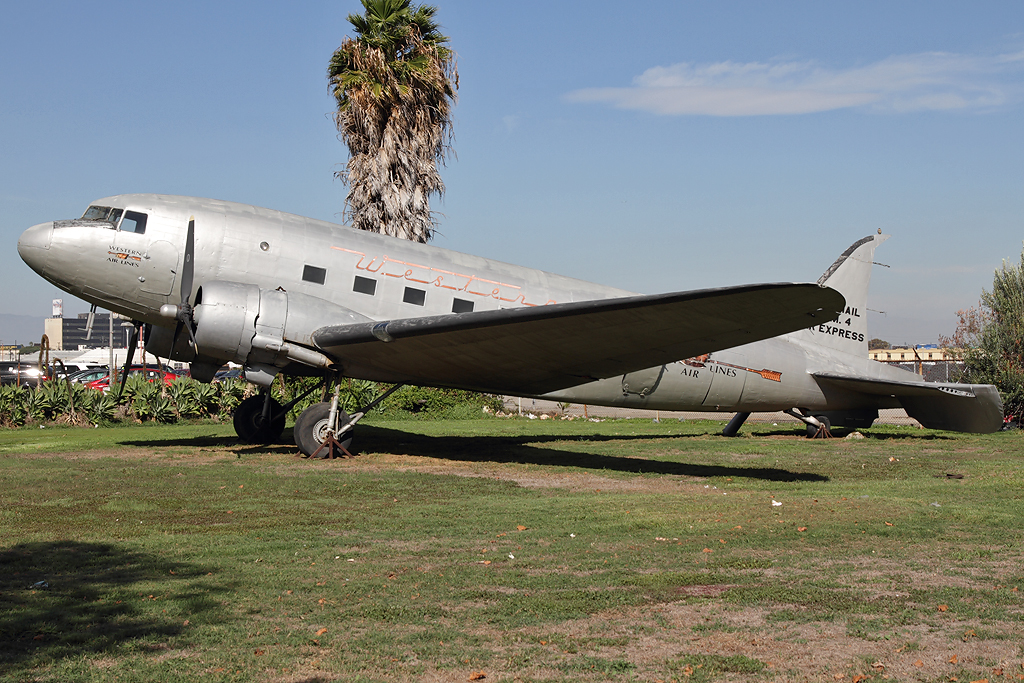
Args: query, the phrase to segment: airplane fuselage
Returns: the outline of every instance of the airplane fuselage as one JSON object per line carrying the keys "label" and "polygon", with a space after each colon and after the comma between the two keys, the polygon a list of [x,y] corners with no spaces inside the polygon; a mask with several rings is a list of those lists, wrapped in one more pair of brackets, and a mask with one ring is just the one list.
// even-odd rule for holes
{"label": "airplane fuselage", "polygon": [[121,195],[98,200],[92,205],[121,209],[146,216],[144,233],[124,231],[101,221],[54,221],[29,228],[18,244],[26,263],[56,286],[87,301],[152,325],[169,326],[168,320],[160,316],[161,305],[177,302],[176,273],[180,271],[185,230],[191,217],[195,217],[195,287],[207,281],[246,282],[271,291],[278,288],[328,301],[374,320],[507,308],[625,296],[631,292],[432,246],[409,242],[282,212],[215,200],[157,195]]}
{"label": "airplane fuselage", "polygon": [[832,390],[814,380],[813,373],[827,371],[900,381],[921,381],[920,376],[854,355],[831,350],[827,353],[801,340],[802,332],[782,336],[712,353],[704,357],[682,360],[662,366],[569,388],[544,395],[545,399],[576,403],[654,410],[721,412],[748,412],[779,411],[799,407],[809,412],[864,410],[899,407],[900,403],[893,397],[883,395],[867,402],[863,395]]}

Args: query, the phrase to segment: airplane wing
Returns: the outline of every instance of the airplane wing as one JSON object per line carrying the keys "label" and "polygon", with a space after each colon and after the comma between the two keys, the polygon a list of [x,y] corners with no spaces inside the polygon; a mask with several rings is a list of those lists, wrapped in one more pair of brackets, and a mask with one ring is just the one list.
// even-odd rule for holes
{"label": "airplane wing", "polygon": [[886,380],[826,373],[811,373],[816,380],[847,391],[878,396],[890,396],[897,399],[909,415],[922,424],[925,428],[976,433],[988,433],[999,431],[1003,425],[1002,403],[998,391],[994,386],[950,383],[933,383]]}
{"label": "airplane wing", "polygon": [[312,334],[315,345],[341,365],[346,376],[373,380],[460,388],[496,393],[534,395],[770,337],[830,320],[846,304],[839,292],[813,284],[784,284],[753,285],[646,296],[629,297],[323,327]]}

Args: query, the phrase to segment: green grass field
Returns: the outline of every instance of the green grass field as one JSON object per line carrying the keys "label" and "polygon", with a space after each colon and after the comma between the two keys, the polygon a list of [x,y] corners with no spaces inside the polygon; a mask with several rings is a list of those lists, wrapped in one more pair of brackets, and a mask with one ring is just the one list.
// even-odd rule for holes
{"label": "green grass field", "polygon": [[933,681],[1024,680],[1024,518],[1021,432],[971,436],[896,427],[872,428],[863,440],[808,441],[798,429],[749,424],[735,440],[716,436],[722,423],[535,421],[496,418],[464,421],[368,421],[358,429],[359,458],[324,461],[300,460],[290,444],[255,448],[238,444],[230,427],[213,423],[100,429],[32,428],[0,431],[0,681],[385,681],[390,680]]}

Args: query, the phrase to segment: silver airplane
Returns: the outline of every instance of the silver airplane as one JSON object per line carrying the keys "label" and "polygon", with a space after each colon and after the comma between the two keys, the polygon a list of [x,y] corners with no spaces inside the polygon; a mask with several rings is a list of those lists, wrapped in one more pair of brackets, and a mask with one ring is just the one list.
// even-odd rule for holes
{"label": "silver airplane", "polygon": [[[242,364],[247,381],[268,388],[278,374],[320,376],[335,384],[334,401],[316,403],[300,415],[293,432],[300,449],[310,456],[327,443],[349,444],[354,424],[382,397],[350,416],[337,408],[337,378],[343,376],[389,383],[432,385],[524,396],[543,396],[578,385],[605,386],[606,379],[661,371],[677,361],[744,345],[831,321],[847,305],[836,289],[811,283],[774,283],[644,296],[591,283],[257,207],[207,199],[135,193],[96,200],[79,219],[48,222],[27,229],[18,241],[19,254],[30,267],[56,286],[87,301],[129,317],[136,324],[129,348],[129,364],[142,329],[146,349],[157,356],[190,363],[192,377],[208,382],[226,361]],[[280,437],[289,405],[281,406],[266,391],[238,406],[233,423],[242,440],[266,443]]]}

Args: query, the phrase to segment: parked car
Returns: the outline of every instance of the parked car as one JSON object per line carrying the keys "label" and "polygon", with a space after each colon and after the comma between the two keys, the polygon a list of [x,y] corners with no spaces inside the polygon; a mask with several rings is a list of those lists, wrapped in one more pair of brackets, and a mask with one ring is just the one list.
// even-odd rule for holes
{"label": "parked car", "polygon": [[232,368],[219,370],[215,375],[212,381],[214,383],[218,383],[228,379],[234,379],[242,376],[242,370],[241,366],[236,368]]}
{"label": "parked car", "polygon": [[64,373],[69,376],[76,373],[86,370],[89,366],[83,363],[67,362],[69,363],[57,363],[55,362],[51,364],[51,375],[61,375],[61,368],[63,368]]}
{"label": "parked car", "polygon": [[95,367],[69,374],[67,379],[72,382],[84,384],[107,377],[109,373],[108,369],[104,367]]}
{"label": "parked car", "polygon": [[[0,383],[5,385],[18,383],[22,386],[34,386],[41,375],[38,365],[24,363],[20,364],[8,361],[0,363]],[[42,379],[46,379],[45,373]]]}
{"label": "parked car", "polygon": [[[175,373],[165,370],[161,370],[154,366],[136,366],[134,365],[130,368],[129,375],[141,374],[144,373],[149,382],[155,382],[161,379],[166,385],[170,386],[177,377]],[[109,373],[108,375],[85,384],[90,388],[105,392],[109,392]],[[119,373],[119,382],[120,380],[120,371]]]}

